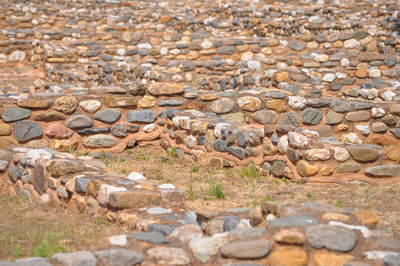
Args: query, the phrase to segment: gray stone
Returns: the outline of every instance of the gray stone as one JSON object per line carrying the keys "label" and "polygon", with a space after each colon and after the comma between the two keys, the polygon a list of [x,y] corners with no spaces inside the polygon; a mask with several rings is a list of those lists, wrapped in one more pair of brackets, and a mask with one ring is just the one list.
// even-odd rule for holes
{"label": "gray stone", "polygon": [[2,172],[6,170],[8,165],[8,161],[2,160],[0,160],[0,172]]}
{"label": "gray stone", "polygon": [[371,162],[375,161],[378,157],[378,153],[377,149],[365,146],[359,145],[354,145],[346,147],[347,150],[355,161],[364,163]]}
{"label": "gray stone", "polygon": [[248,143],[249,137],[249,132],[244,130],[241,130],[237,131],[237,136],[236,134],[237,142],[238,146],[242,147],[246,147]]}
{"label": "gray stone", "polygon": [[269,223],[271,228],[278,228],[297,227],[306,227],[316,225],[318,224],[318,222],[315,218],[310,216],[292,215],[293,216],[289,216],[283,217],[269,221]]}
{"label": "gray stone", "polygon": [[222,98],[222,99],[214,101],[211,105],[211,110],[216,113],[218,114],[227,113],[231,112],[234,106],[234,102],[231,99],[227,98]]}
{"label": "gray stone", "polygon": [[169,242],[165,236],[161,233],[157,232],[152,231],[154,232],[150,232],[136,233],[131,236],[136,240],[149,243],[152,244],[165,244],[169,243]]}
{"label": "gray stone", "polygon": [[394,128],[389,130],[396,138],[400,138],[400,128]]}
{"label": "gray stone", "polygon": [[272,110],[259,110],[261,111],[257,111],[250,116],[256,121],[261,124],[274,124],[277,122],[278,116],[276,112]]}
{"label": "gray stone", "polygon": [[382,266],[400,266],[400,255],[389,255],[385,256],[385,257],[382,262]]}
{"label": "gray stone", "polygon": [[143,260],[143,256],[142,254],[135,251],[122,249],[104,249],[106,250],[95,251],[94,253],[100,262],[104,265],[110,266],[129,265],[133,265],[138,264]]}
{"label": "gray stone", "polygon": [[342,122],[344,118],[344,114],[339,113],[332,111],[328,111],[327,115],[326,116],[326,124],[329,125],[333,125],[338,124]]}
{"label": "gray stone", "polygon": [[58,263],[63,265],[64,266],[95,266],[97,265],[97,261],[95,256],[90,252],[86,251],[78,251],[80,252],[68,253],[58,253],[52,256],[52,260],[56,261]]}
{"label": "gray stone", "polygon": [[75,181],[75,191],[79,193],[86,193],[86,188],[88,184],[91,180],[90,179],[81,177],[82,178],[76,178]]}
{"label": "gray stone", "polygon": [[384,62],[388,67],[392,67],[392,66],[396,65],[397,61],[397,58],[395,56],[392,56],[385,58]]}
{"label": "gray stone", "polygon": [[38,137],[42,136],[42,130],[40,124],[30,121],[18,121],[13,124],[13,128],[14,134],[18,141],[21,142],[25,142]]}
{"label": "gray stone", "polygon": [[8,122],[12,122],[17,121],[30,117],[31,113],[32,112],[28,109],[20,108],[7,108],[2,115],[2,117],[3,121]]}
{"label": "gray stone", "polygon": [[[16,266],[50,266],[54,265],[50,263],[49,259],[37,257],[30,257],[28,258],[17,259],[14,263],[7,264],[9,265]],[[3,265],[0,261],[0,266],[6,266],[4,265]]]}
{"label": "gray stone", "polygon": [[178,99],[171,99],[167,100],[164,100],[159,102],[158,105],[161,106],[178,106],[184,104],[184,102],[182,100]]}
{"label": "gray stone", "polygon": [[350,102],[351,107],[356,110],[367,110],[373,108],[374,106],[371,102],[365,101],[352,101],[354,102]]}
{"label": "gray stone", "polygon": [[235,216],[228,216],[224,219],[223,230],[225,232],[227,232],[236,229],[237,225],[238,225],[240,220],[239,217]]}
{"label": "gray stone", "polygon": [[212,256],[217,254],[219,250],[228,240],[224,238],[218,237],[205,237],[207,238],[202,238],[194,239],[189,242],[189,247],[191,250],[195,258],[196,258],[203,263],[206,263]]}
{"label": "gray stone", "polygon": [[247,240],[259,238],[263,236],[267,233],[267,230],[264,228],[237,228],[229,232],[228,237],[234,240]]}
{"label": "gray stone", "polygon": [[272,174],[277,177],[284,177],[285,175],[285,171],[286,163],[284,161],[280,160],[276,160],[272,163],[271,172]]}
{"label": "gray stone", "polygon": [[112,124],[116,122],[120,119],[122,113],[121,112],[121,111],[114,109],[108,109],[110,108],[106,109],[96,112],[94,116],[94,119],[107,123]]}
{"label": "gray stone", "polygon": [[159,224],[149,224],[148,227],[148,231],[151,232],[157,232],[161,233],[165,235],[169,235],[175,228],[175,227],[169,225]]}
{"label": "gray stone", "polygon": [[322,117],[322,111],[319,110],[314,108],[308,108],[304,110],[302,114],[302,123],[308,125],[315,125],[319,123],[321,121]]}
{"label": "gray stone", "polygon": [[388,165],[377,165],[379,166],[375,166],[367,168],[364,171],[365,174],[372,177],[388,177],[399,176],[400,174],[400,167],[396,166]]}
{"label": "gray stone", "polygon": [[69,196],[67,190],[64,186],[60,186],[56,189],[56,193],[58,197],[62,199],[66,199],[70,197]]}
{"label": "gray stone", "polygon": [[89,128],[93,126],[93,121],[91,117],[85,114],[80,114],[72,116],[70,118],[66,120],[65,125],[65,126],[70,128],[72,129],[76,129]]}
{"label": "gray stone", "polygon": [[239,242],[229,243],[225,245],[221,248],[221,254],[226,257],[230,258],[243,259],[253,259],[262,258],[268,255],[270,249],[270,245],[269,241],[265,240],[253,240],[251,241],[245,241]]}
{"label": "gray stone", "polygon": [[23,199],[27,199],[25,200],[31,201],[33,199],[33,195],[32,195],[31,191],[30,191],[26,189],[22,189],[22,190],[18,192],[18,197],[22,198]]}
{"label": "gray stone", "polygon": [[227,152],[242,160],[245,158],[245,151],[244,149],[239,147],[235,147],[231,146],[232,147],[228,147],[227,151],[229,151]]}
{"label": "gray stone", "polygon": [[304,50],[306,48],[306,44],[305,43],[295,39],[294,39],[289,42],[289,47],[294,50],[298,52],[299,51]]}
{"label": "gray stone", "polygon": [[361,168],[359,164],[354,162],[346,162],[339,164],[339,165],[337,169],[338,172],[350,173],[354,173],[359,171]]}
{"label": "gray stone", "polygon": [[156,115],[152,110],[145,110],[141,111],[129,111],[127,115],[126,116],[127,121],[132,123],[136,122],[151,123],[155,121],[157,116]]}
{"label": "gray stone", "polygon": [[217,151],[221,152],[225,152],[227,149],[227,142],[224,140],[220,140],[218,139],[214,141],[214,149]]}
{"label": "gray stone", "polygon": [[9,167],[8,172],[10,179],[14,182],[16,182],[20,177],[21,179],[22,171],[20,166],[15,166],[15,165],[11,163]]}
{"label": "gray stone", "polygon": [[346,101],[338,99],[334,99],[331,101],[330,108],[334,111],[340,113],[345,113],[349,111],[350,110],[350,106],[349,105]]}
{"label": "gray stone", "polygon": [[221,55],[233,55],[236,51],[235,47],[231,46],[226,46],[218,48],[218,53]]}
{"label": "gray stone", "polygon": [[325,248],[329,250],[333,250],[338,251],[347,252],[351,250],[355,247],[357,240],[357,236],[352,230],[342,227],[324,225],[320,224],[322,225],[318,225],[306,228],[305,233],[307,237],[309,244],[315,248]]}
{"label": "gray stone", "polygon": [[285,125],[298,127],[300,123],[300,118],[297,112],[293,111],[289,111],[282,114],[280,120],[280,125]]}

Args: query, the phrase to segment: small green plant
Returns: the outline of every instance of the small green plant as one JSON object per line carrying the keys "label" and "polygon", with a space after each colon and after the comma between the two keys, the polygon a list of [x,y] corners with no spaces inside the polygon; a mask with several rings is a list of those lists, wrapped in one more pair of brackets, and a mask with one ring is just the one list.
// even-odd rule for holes
{"label": "small green plant", "polygon": [[289,183],[289,182],[284,176],[281,180],[284,184],[288,185]]}
{"label": "small green plant", "polygon": [[369,204],[365,206],[364,209],[367,210],[371,209],[372,208],[372,204]]}
{"label": "small green plant", "polygon": [[215,179],[209,181],[209,191],[208,191],[210,196],[214,196],[218,199],[225,199],[226,195],[222,184],[217,183]]}
{"label": "small green plant", "polygon": [[199,167],[197,165],[193,164],[191,166],[191,172],[193,172],[194,173],[199,171]]}
{"label": "small green plant", "polygon": [[169,154],[172,158],[173,158],[177,157],[177,154],[176,147],[171,148],[168,152]]}
{"label": "small green plant", "polygon": [[298,184],[304,184],[305,182],[305,180],[303,179],[297,179],[295,182]]}
{"label": "small green plant", "polygon": [[342,200],[336,200],[335,205],[336,207],[343,208],[344,206],[344,204]]}
{"label": "small green plant", "polygon": [[274,201],[273,197],[269,195],[266,195],[263,200],[264,201]]}
{"label": "small green plant", "polygon": [[67,252],[68,248],[66,244],[65,244],[60,241],[62,236],[62,234],[58,234],[50,232],[46,232],[44,238],[41,242],[37,248],[37,249],[32,252],[31,256],[44,257],[50,257],[57,253]]}
{"label": "small green plant", "polygon": [[332,191],[332,194],[334,194],[336,193],[336,189],[332,189],[331,193]]}
{"label": "small green plant", "polygon": [[16,244],[15,241],[14,237],[11,237],[10,240],[10,248],[12,256],[16,258],[21,258],[22,256],[22,249],[21,244],[20,246],[17,242]]}
{"label": "small green plant", "polygon": [[130,155],[134,152],[131,150],[126,150],[127,154]]}
{"label": "small green plant", "polygon": [[139,161],[145,161],[149,160],[149,156],[147,152],[145,152],[142,148],[141,150],[140,148],[139,153],[140,154],[136,155],[135,159]]}
{"label": "small green plant", "polygon": [[252,180],[262,181],[258,170],[256,166],[252,161],[246,168],[242,168],[241,174],[240,175],[242,178],[247,177],[251,179]]}
{"label": "small green plant", "polygon": [[315,201],[318,199],[316,197],[311,194],[312,193],[307,192],[306,197],[307,195],[307,198],[311,201]]}
{"label": "small green plant", "polygon": [[126,162],[126,159],[122,157],[118,157],[120,158],[117,158],[116,162],[117,160],[117,164],[120,164]]}
{"label": "small green plant", "polygon": [[65,151],[66,152],[72,154],[74,151],[72,147],[68,147]]}
{"label": "small green plant", "polygon": [[191,200],[195,199],[196,196],[195,195],[193,184],[192,180],[189,184],[188,191],[188,199]]}
{"label": "small green plant", "polygon": [[225,176],[229,178],[232,178],[233,177],[233,173],[232,169],[226,169],[225,172]]}

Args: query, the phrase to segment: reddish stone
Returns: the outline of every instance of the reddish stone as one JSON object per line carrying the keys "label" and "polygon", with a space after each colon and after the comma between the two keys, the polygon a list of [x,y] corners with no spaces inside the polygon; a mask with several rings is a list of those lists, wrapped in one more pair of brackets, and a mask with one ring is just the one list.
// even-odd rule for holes
{"label": "reddish stone", "polygon": [[51,137],[58,139],[66,139],[72,136],[73,135],[73,131],[61,124],[57,123],[54,123],[47,126],[44,133],[48,136]]}

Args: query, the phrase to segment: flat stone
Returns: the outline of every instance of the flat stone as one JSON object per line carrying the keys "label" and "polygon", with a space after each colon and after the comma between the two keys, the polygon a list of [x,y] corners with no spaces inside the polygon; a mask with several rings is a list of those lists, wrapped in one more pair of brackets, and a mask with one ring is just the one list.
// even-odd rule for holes
{"label": "flat stone", "polygon": [[218,237],[205,237],[207,238],[202,238],[194,239],[189,242],[189,247],[191,250],[195,258],[202,262],[202,263],[206,263],[212,256],[216,255],[221,247],[228,242],[228,240],[224,238]]}
{"label": "flat stone", "polygon": [[167,106],[179,106],[184,104],[184,101],[183,101],[179,99],[170,99],[168,100],[164,100],[159,102],[158,105],[162,107]]}
{"label": "flat stone", "polygon": [[264,236],[267,232],[267,230],[263,228],[256,228],[250,227],[252,228],[237,228],[233,230],[229,231],[228,237],[233,240],[247,240],[260,238]]}
{"label": "flat stone", "polygon": [[140,253],[135,251],[123,249],[104,249],[106,250],[95,251],[94,253],[98,259],[98,261],[104,265],[114,266],[123,265],[132,265],[139,264],[143,259],[143,255]]}
{"label": "flat stone", "polygon": [[354,258],[354,256],[345,254],[337,254],[326,252],[324,252],[320,251],[322,252],[318,252],[314,255],[314,259],[317,265],[319,266],[328,265],[326,264],[333,265],[348,265],[346,263]]}
{"label": "flat stone", "polygon": [[326,124],[329,125],[333,125],[338,124],[342,122],[344,118],[344,114],[339,113],[331,111],[328,111],[327,115],[326,116]]}
{"label": "flat stone", "polygon": [[372,177],[388,177],[399,176],[400,174],[400,167],[396,166],[388,165],[377,165],[379,166],[375,166],[367,168],[364,171],[365,174]]}
{"label": "flat stone", "polygon": [[47,126],[44,131],[44,134],[50,137],[58,139],[66,139],[70,138],[73,134],[74,132],[70,129],[59,123],[52,123]]}
{"label": "flat stone", "polygon": [[52,101],[48,99],[38,99],[32,98],[34,99],[19,99],[17,100],[17,104],[19,107],[33,109],[47,109],[52,105]]}
{"label": "flat stone", "polygon": [[41,137],[43,133],[40,124],[30,121],[18,121],[13,124],[13,128],[14,134],[18,141],[21,142],[29,141],[30,140],[39,137]]}
{"label": "flat stone", "polygon": [[265,240],[253,240],[249,241],[246,241],[230,243],[224,245],[221,249],[221,253],[224,257],[240,259],[258,259],[267,256],[270,250],[270,245],[269,241]]}
{"label": "flat stone", "polygon": [[267,222],[269,223],[271,228],[279,228],[298,227],[307,227],[315,225],[319,224],[318,223],[318,222],[314,217],[293,215],[294,216],[288,216],[276,219]]}
{"label": "flat stone", "polygon": [[302,232],[293,230],[281,230],[280,232],[276,233],[273,237],[276,242],[284,244],[289,244],[302,245],[305,243],[306,239],[306,237]]}
{"label": "flat stone", "polygon": [[340,113],[345,113],[349,111],[350,110],[350,106],[349,105],[346,101],[338,99],[334,99],[331,101],[330,108],[334,111]]}
{"label": "flat stone", "polygon": [[236,228],[240,221],[239,217],[235,216],[228,216],[224,219],[223,230],[225,232],[227,232],[236,229]]}
{"label": "flat stone", "polygon": [[8,122],[12,122],[22,120],[30,117],[31,113],[32,112],[28,109],[20,108],[8,108],[3,112],[2,117],[3,121]]}
{"label": "flat stone", "polygon": [[269,265],[281,265],[288,266],[292,265],[301,266],[306,266],[307,264],[308,256],[307,258],[307,253],[303,250],[297,247],[283,247],[271,253],[267,259]]}
{"label": "flat stone", "polygon": [[211,110],[217,114],[228,113],[233,110],[234,103],[231,99],[227,98],[222,98],[222,99],[215,101],[211,104]]}
{"label": "flat stone", "polygon": [[147,250],[146,255],[155,263],[159,265],[186,265],[190,263],[190,259],[184,250],[180,248],[168,247],[158,247]]}
{"label": "flat stone", "polygon": [[106,96],[104,102],[107,107],[112,108],[124,108],[135,107],[137,106],[137,102],[135,98],[127,96]]}
{"label": "flat stone", "polygon": [[53,255],[51,259],[58,263],[63,265],[64,266],[95,266],[97,265],[97,261],[95,256],[91,252],[85,251],[78,251],[80,252],[68,253],[58,253],[54,255]]}
{"label": "flat stone", "polygon": [[361,168],[360,164],[353,162],[345,162],[338,165],[337,170],[338,172],[349,173],[354,173],[358,172]]}
{"label": "flat stone", "polygon": [[283,113],[280,118],[280,125],[285,125],[298,127],[300,123],[300,118],[297,112],[293,111],[290,111]]}
{"label": "flat stone", "polygon": [[144,110],[142,111],[129,111],[127,115],[126,116],[127,121],[133,123],[138,122],[147,123],[151,123],[155,121],[157,117],[155,113],[151,110]]}
{"label": "flat stone", "polygon": [[156,96],[167,95],[181,94],[183,91],[183,86],[180,85],[176,83],[161,82],[157,82],[150,85],[147,89],[147,91],[151,94]]}
{"label": "flat stone", "polygon": [[60,177],[65,175],[74,173],[81,172],[85,169],[85,165],[80,161],[74,160],[57,160],[52,162],[48,168],[53,177]]}
{"label": "flat stone", "polygon": [[94,113],[100,109],[101,108],[101,104],[100,101],[96,100],[85,100],[80,102],[79,105],[82,109],[83,110],[88,113]]}
{"label": "flat stone", "polygon": [[371,114],[370,112],[365,110],[360,110],[362,111],[350,112],[346,115],[346,119],[349,121],[354,122],[358,122],[367,121],[371,118]]}
{"label": "flat stone", "polygon": [[150,232],[152,231],[161,233],[165,235],[169,235],[175,228],[175,227],[169,225],[159,224],[149,224],[148,227],[148,231]]}
{"label": "flat stone", "polygon": [[259,110],[261,111],[257,111],[250,116],[257,122],[261,124],[274,124],[277,122],[278,118],[278,116],[276,112],[272,110]]}
{"label": "flat stone", "polygon": [[134,208],[138,208],[152,206],[161,204],[161,194],[154,191],[150,191],[144,190],[142,191],[130,191],[114,192],[110,193],[109,200],[109,205],[114,208],[119,209]]}
{"label": "flat stone", "polygon": [[322,111],[319,110],[314,108],[308,108],[304,110],[302,114],[302,123],[308,125],[316,125],[321,122],[322,116]]}
{"label": "flat stone", "polygon": [[364,146],[357,145],[354,145],[346,147],[347,150],[350,154],[353,159],[358,162],[366,163],[375,161],[378,157],[378,152],[376,149]]}
{"label": "flat stone", "polygon": [[7,136],[11,135],[12,131],[12,127],[10,125],[6,124],[0,124],[0,136]]}
{"label": "flat stone", "polygon": [[66,120],[65,125],[66,126],[72,129],[77,129],[88,128],[93,126],[93,121],[91,117],[85,114],[79,114],[77,115],[71,116],[70,118]]}
{"label": "flat stone", "polygon": [[169,242],[163,234],[158,232],[145,232],[141,233],[136,233],[131,236],[136,240],[149,243],[152,244],[165,244],[169,243]]}
{"label": "flat stone", "polygon": [[188,224],[176,228],[170,235],[171,237],[175,237],[179,239],[180,242],[188,242],[192,240],[193,239],[197,239],[202,237],[203,233],[202,229],[198,225],[194,224]]}
{"label": "flat stone", "polygon": [[355,247],[357,240],[357,236],[352,230],[342,227],[332,226],[320,224],[320,225],[313,226],[306,228],[305,232],[308,241],[311,246],[315,248],[325,248],[329,250],[332,250],[346,252],[351,251]]}
{"label": "flat stone", "polygon": [[94,118],[95,119],[105,123],[112,124],[116,122],[120,119],[122,113],[121,112],[121,111],[114,109],[105,109],[95,113]]}
{"label": "flat stone", "polygon": [[304,50],[306,48],[306,44],[304,42],[294,39],[289,42],[289,47],[294,50],[298,52]]}
{"label": "flat stone", "polygon": [[278,99],[273,99],[271,100],[267,100],[265,103],[265,107],[268,109],[273,110],[279,113],[283,113],[283,112],[287,111],[287,105],[285,101]]}
{"label": "flat stone", "polygon": [[31,118],[36,121],[42,121],[49,122],[53,121],[64,120],[66,119],[66,115],[63,114],[58,112],[52,111],[43,111],[39,112],[35,112],[33,113]]}
{"label": "flat stone", "polygon": [[116,139],[113,137],[108,135],[102,134],[98,134],[96,135],[90,136],[85,139],[83,143],[84,146],[90,148],[107,148],[115,146],[117,143]]}

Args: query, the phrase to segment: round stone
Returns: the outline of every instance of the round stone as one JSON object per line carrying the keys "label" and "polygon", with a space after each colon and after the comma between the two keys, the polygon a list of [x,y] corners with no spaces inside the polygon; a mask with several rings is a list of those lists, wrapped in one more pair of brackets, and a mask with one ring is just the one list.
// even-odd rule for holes
{"label": "round stone", "polygon": [[319,225],[313,226],[306,228],[305,232],[308,241],[311,246],[315,248],[325,248],[329,250],[332,250],[346,252],[351,251],[355,247],[357,240],[357,235],[351,230],[343,227],[324,225]]}
{"label": "round stone", "polygon": [[234,102],[231,99],[227,98],[222,98],[222,99],[215,101],[211,104],[211,110],[216,113],[218,114],[231,112],[234,106]]}
{"label": "round stone", "polygon": [[87,115],[83,114],[80,114],[72,116],[67,120],[66,119],[65,126],[66,126],[72,129],[77,129],[88,128],[93,126],[93,121],[91,117]]}
{"label": "round stone", "polygon": [[244,96],[246,97],[242,97],[237,100],[239,107],[244,110],[253,112],[259,110],[262,104],[261,100],[259,98],[251,96]]}
{"label": "round stone", "polygon": [[265,240],[254,240],[250,241],[246,241],[230,243],[224,245],[221,249],[221,254],[226,257],[230,258],[243,259],[253,259],[262,258],[268,255],[270,249],[270,245],[269,241]]}
{"label": "round stone", "polygon": [[76,98],[72,96],[63,96],[56,99],[53,105],[53,109],[60,112],[67,114],[71,114],[76,110],[78,103]]}
{"label": "round stone", "polygon": [[122,113],[121,112],[121,111],[114,109],[105,109],[100,111],[99,111],[94,115],[94,119],[98,120],[105,123],[112,124],[116,122],[120,119]]}
{"label": "round stone", "polygon": [[2,117],[3,121],[8,122],[12,122],[22,120],[26,118],[30,117],[31,113],[32,112],[28,109],[20,108],[7,108],[2,115]]}

